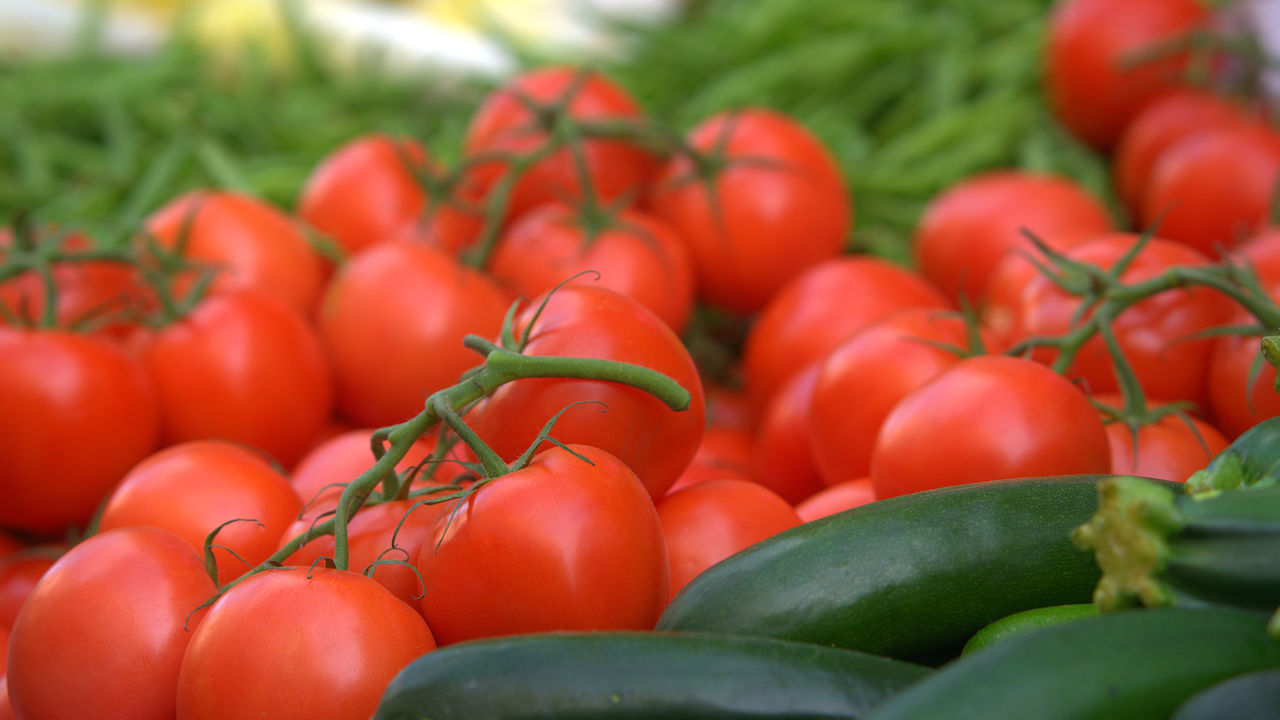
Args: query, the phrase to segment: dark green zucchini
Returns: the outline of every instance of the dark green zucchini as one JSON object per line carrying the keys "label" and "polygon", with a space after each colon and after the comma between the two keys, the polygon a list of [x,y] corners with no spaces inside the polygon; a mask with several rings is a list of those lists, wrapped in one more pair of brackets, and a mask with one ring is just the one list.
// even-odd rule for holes
{"label": "dark green zucchini", "polygon": [[974,633],[993,621],[1019,611],[1044,606],[1088,602],[1101,573],[1093,558],[1072,545],[1070,531],[1092,515],[1097,505],[1096,483],[1103,475],[1001,481],[947,488],[882,500],[789,530],[725,559],[698,576],[675,597],[658,622],[659,629],[708,631],[776,637],[860,650],[876,654],[922,661],[953,657]]}
{"label": "dark green zucchini", "polygon": [[1113,612],[1038,630],[959,658],[883,703],[870,716],[872,720],[938,720],[942,718],[979,718],[986,720],[1164,720],[1189,696],[1226,678],[1260,669],[1280,666],[1280,644],[1268,637],[1261,619],[1251,614],[1226,609],[1200,610],[1165,608]]}
{"label": "dark green zucchini", "polygon": [[1097,606],[1091,603],[1052,606],[1022,611],[997,620],[978,631],[964,645],[961,655],[971,653],[1007,639],[1043,628],[1068,622],[1081,618],[1096,616],[1099,612]]}
{"label": "dark green zucchini", "polygon": [[1221,720],[1228,719],[1251,720],[1280,720],[1280,667],[1237,675],[1196,693],[1179,706],[1168,720]]}
{"label": "dark green zucchini", "polygon": [[1244,432],[1213,458],[1205,469],[1193,473],[1187,480],[1187,491],[1192,494],[1215,490],[1228,490],[1242,488],[1274,487],[1280,484],[1280,417],[1275,417],[1263,421]]}
{"label": "dark green zucchini", "polygon": [[374,720],[568,720],[594,718],[716,719],[751,718],[793,719],[860,718],[891,695],[926,676],[929,668],[863,653],[771,639],[685,633],[629,632],[597,632],[589,633],[540,633],[458,643],[429,652],[405,667],[386,688]]}

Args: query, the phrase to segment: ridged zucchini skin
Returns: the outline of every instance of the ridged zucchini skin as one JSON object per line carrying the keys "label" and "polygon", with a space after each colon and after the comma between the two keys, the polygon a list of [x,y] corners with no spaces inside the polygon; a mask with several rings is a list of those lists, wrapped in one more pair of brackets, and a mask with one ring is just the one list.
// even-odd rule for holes
{"label": "ridged zucchini skin", "polygon": [[1264,668],[1280,666],[1280,644],[1267,636],[1261,618],[1236,610],[1200,610],[1162,608],[1119,611],[1035,631],[955,660],[913,686],[892,697],[871,714],[870,720],[937,720],[941,718],[982,718],[986,720],[1165,720],[1189,696],[1226,678]]}
{"label": "ridged zucchini skin", "polygon": [[1280,667],[1235,676],[1195,693],[1177,708],[1169,720],[1218,720],[1229,719],[1252,720],[1280,720]]}
{"label": "ridged zucchini skin", "polygon": [[456,643],[427,653],[405,667],[387,687],[373,720],[568,720],[594,718],[712,719],[757,718],[808,720],[864,717],[875,705],[930,673],[930,668],[861,653],[763,638],[631,631],[609,632],[541,633]]}
{"label": "ridged zucchini skin", "polygon": [[1107,475],[1085,475],[1011,480],[952,487],[882,500],[794,528],[739,552],[708,569],[682,589],[658,620],[658,629],[734,633],[792,639],[912,660],[953,657],[975,632],[999,618],[1030,608],[1088,602],[1101,573],[1092,555],[1072,546],[1071,529],[1090,518],[1097,506],[1096,482]]}

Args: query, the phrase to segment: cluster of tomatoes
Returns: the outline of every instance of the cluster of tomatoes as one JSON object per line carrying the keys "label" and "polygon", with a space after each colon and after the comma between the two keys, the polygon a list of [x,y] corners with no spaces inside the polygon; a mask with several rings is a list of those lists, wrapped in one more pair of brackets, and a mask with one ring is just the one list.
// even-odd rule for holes
{"label": "cluster of tomatoes", "polygon": [[[477,108],[457,168],[442,167],[416,140],[369,134],[336,149],[319,164],[289,211],[242,193],[205,188],[156,209],[129,248],[103,248],[81,235],[17,222],[0,240],[0,541],[0,629],[9,637],[3,713],[34,720],[74,716],[89,706],[144,717],[211,717],[368,717],[392,675],[434,646],[496,635],[558,629],[647,629],[690,578],[729,554],[786,529],[878,498],[995,478],[1118,472],[1182,480],[1255,422],[1280,413],[1270,367],[1259,367],[1257,333],[1211,336],[1218,327],[1280,324],[1280,232],[1267,231],[1268,202],[1280,170],[1280,139],[1257,108],[1176,81],[1191,59],[1182,49],[1128,68],[1124,55],[1209,26],[1210,18],[1195,0],[1064,0],[1051,20],[1048,89],[1065,126],[1112,158],[1127,222],[1070,179],[1007,169],[967,179],[938,196],[920,219],[911,268],[847,251],[855,214],[848,189],[827,148],[790,116],[757,107],[712,116],[682,135],[647,117],[626,91],[599,73],[556,66],[519,75]],[[687,343],[707,308],[742,321],[728,374],[699,366]]]}

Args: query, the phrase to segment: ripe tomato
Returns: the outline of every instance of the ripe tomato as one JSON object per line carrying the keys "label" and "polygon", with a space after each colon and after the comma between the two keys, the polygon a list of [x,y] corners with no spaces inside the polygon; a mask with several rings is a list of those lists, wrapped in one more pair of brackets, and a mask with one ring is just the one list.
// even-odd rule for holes
{"label": "ripe tomato", "polygon": [[219,585],[227,583],[270,556],[277,548],[281,535],[300,510],[301,502],[285,475],[274,467],[268,458],[250,449],[222,440],[202,440],[173,445],[154,454],[133,468],[113,491],[101,514],[101,530],[137,525],[156,527],[173,532],[203,554],[205,539],[215,528],[232,519],[250,520],[225,525],[215,538]]}
{"label": "ripe tomato", "polygon": [[317,567],[270,570],[259,573],[229,589],[210,609],[191,637],[177,681],[177,717],[186,720],[224,720],[228,718],[268,717],[277,720],[326,718],[333,720],[366,720],[371,717],[388,682],[412,660],[436,647],[430,631],[420,616],[377,582],[357,572]]}
{"label": "ripe tomato", "polygon": [[[632,469],[655,498],[662,496],[684,470],[695,453],[704,431],[705,405],[700,376],[687,349],[667,325],[637,301],[605,288],[572,284],[553,293],[538,318],[523,354],[541,356],[598,358],[633,363],[668,375],[692,395],[688,410],[673,411],[656,398],[636,388],[608,382],[557,378],[527,378],[504,384],[468,414],[468,422],[504,460],[513,460],[525,451],[549,419],[566,408],[551,433],[562,442],[587,444],[611,453]],[[515,329],[518,337],[530,323],[542,299],[535,299],[517,316]],[[604,403],[605,413],[599,405],[568,406],[585,401]]]}
{"label": "ripe tomato", "polygon": [[903,398],[883,421],[872,455],[870,476],[877,499],[941,487],[1009,478],[1109,472],[1111,451],[1102,420],[1086,396],[1066,379],[1036,361],[1006,356],[975,356],[956,363]]}
{"label": "ripe tomato", "polygon": [[875,493],[869,477],[863,477],[842,481],[824,488],[795,506],[795,511],[803,522],[809,522],[876,501]]}
{"label": "ripe tomato", "polygon": [[684,487],[709,479],[728,477],[750,480],[754,438],[750,431],[740,427],[711,425],[709,424],[694,456],[675,483],[666,491],[668,495]]}
{"label": "ripe tomato", "polygon": [[789,117],[760,107],[709,117],[691,131],[687,140],[692,149],[712,156],[713,176],[706,178],[694,160],[684,155],[675,156],[662,170],[647,201],[650,208],[677,229],[692,251],[698,294],[704,301],[737,313],[748,314],[760,310],[791,280],[811,266],[839,255],[845,249],[853,219],[852,203],[843,177],[828,150],[808,130]]}
{"label": "ripe tomato", "polygon": [[1080,237],[1112,230],[1112,222],[1105,206],[1081,186],[1066,178],[1015,170],[997,170],[973,176],[958,182],[931,200],[922,215],[912,240],[912,252],[920,273],[955,300],[963,296],[976,306],[984,301],[993,271],[1006,255],[1034,251],[1034,245],[1022,233],[1028,230],[1055,249],[1065,247]]}
{"label": "ripe tomato", "polygon": [[161,408],[161,424],[164,445],[214,437],[242,443],[269,453],[286,468],[296,463],[331,416],[333,404],[332,377],[323,349],[312,325],[294,309],[257,290],[246,289],[208,296],[186,316],[160,329],[140,342],[141,359],[157,390]]}
{"label": "ripe tomato", "polygon": [[950,308],[951,304],[939,289],[913,271],[872,256],[845,256],[821,263],[788,283],[759,314],[748,332],[743,352],[742,367],[749,395],[755,408],[762,408],[791,375],[820,360],[849,336],[873,322],[895,311],[910,307]]}
{"label": "ripe tomato", "polygon": [[761,414],[751,461],[751,478],[793,505],[823,488],[823,482],[810,447],[809,436],[815,431],[810,421],[814,389],[818,374],[818,364],[816,363],[790,377],[770,399]]}
{"label": "ripe tomato", "polygon": [[62,550],[54,545],[28,549],[0,558],[0,628],[7,632],[12,625],[21,607],[41,578],[59,557]]}
{"label": "ripe tomato", "polygon": [[[1280,415],[1280,394],[1274,388],[1276,372],[1271,365],[1260,359],[1260,335],[1225,335],[1212,339],[1212,348],[1207,367],[1209,407],[1215,425],[1229,438],[1235,438],[1261,421]],[[1236,324],[1245,325],[1256,322],[1252,316],[1242,313],[1234,318]]]}
{"label": "ripe tomato", "polygon": [[906,395],[945,369],[959,362],[962,356],[942,346],[947,345],[962,351],[970,351],[964,320],[957,313],[926,308],[899,310],[851,336],[818,365],[815,372],[808,414],[803,420],[804,431],[800,437],[810,451],[812,464],[822,483],[830,485],[867,475],[870,470],[872,451],[880,428],[886,417]]}
{"label": "ripe tomato", "polygon": [[[1204,420],[1190,415],[1182,416],[1169,414],[1154,422],[1141,425],[1136,434],[1123,422],[1111,420],[1105,414],[1106,428],[1112,452],[1111,472],[1161,479],[1173,482],[1184,482],[1192,473],[1204,467],[1230,443],[1221,432]],[[1094,400],[1114,408],[1123,408],[1123,399],[1117,394],[1094,395]]]}
{"label": "ripe tomato", "polygon": [[173,718],[181,659],[200,616],[189,617],[194,610],[218,591],[198,556],[185,541],[164,530],[147,527],[131,527],[102,532],[72,548],[47,570],[16,617],[9,644],[7,681],[9,697],[18,716],[32,720],[82,717],[90,707],[95,718]]}
{"label": "ripe tomato", "polygon": [[[598,72],[559,66],[542,68],[523,73],[485,99],[472,117],[464,143],[464,154],[473,159],[504,153],[507,157],[476,163],[469,179],[480,196],[488,195],[508,170],[512,156],[525,156],[539,150],[551,137],[529,104],[541,107],[561,106],[563,115],[578,121],[609,122],[638,122],[643,118],[640,108],[625,90]],[[657,162],[643,147],[622,139],[582,139],[580,147],[591,191],[604,202],[637,195],[651,178]],[[570,201],[581,197],[584,189],[574,155],[566,146],[533,163],[514,184],[507,209],[507,217],[515,217],[540,204]]]}
{"label": "ripe tomato", "polygon": [[488,278],[463,266],[443,251],[417,243],[396,242],[375,245],[355,256],[337,271],[327,290],[318,325],[335,376],[338,411],[352,423],[378,427],[405,421],[422,411],[427,395],[456,383],[463,372],[481,363],[481,358],[462,344],[466,335],[496,336],[507,307],[507,296]]}
{"label": "ripe tomato", "polygon": [[633,472],[615,457],[597,448],[578,444],[543,450],[524,468],[499,477],[442,511],[432,538],[423,545],[416,561],[426,586],[421,608],[440,645],[478,638],[528,632],[564,630],[651,630],[667,600],[669,573],[663,535],[652,500]]}
{"label": "ripe tomato", "polygon": [[[313,518],[333,508],[346,485],[372,467],[376,461],[371,446],[372,429],[354,429],[333,437],[310,450],[295,466],[291,475],[292,486],[304,505],[302,516]],[[402,473],[426,459],[435,450],[435,434],[425,436],[414,442],[409,452],[396,466],[396,470]],[[451,463],[441,465],[434,474],[437,481],[448,482],[464,470]],[[460,453],[452,451],[450,457],[460,457]]]}
{"label": "ripe tomato", "polygon": [[[1193,134],[1169,146],[1154,163],[1142,202],[1141,220],[1147,228],[1159,221],[1158,231],[1161,237],[1187,244],[1211,258],[1218,258],[1227,250],[1256,233],[1270,216],[1275,186],[1280,177],[1280,133],[1261,122],[1224,125]],[[1222,182],[1222,177],[1229,177],[1231,182]]]}
{"label": "ripe tomato", "polygon": [[694,277],[688,249],[672,228],[655,216],[635,210],[625,210],[616,214],[593,236],[588,235],[591,220],[568,206],[556,204],[534,209],[516,219],[501,238],[488,266],[489,272],[518,295],[525,297],[538,296],[581,272],[595,270],[600,277],[586,276],[576,282],[597,284],[633,298],[654,312],[677,333],[683,332],[692,311],[694,300]]}
{"label": "ripe tomato", "polygon": [[666,541],[671,571],[670,596],[672,597],[698,574],[737,551],[798,525],[801,521],[790,504],[770,490],[754,482],[731,479],[713,479],[687,487],[664,498],[657,504],[657,512]]}
{"label": "ripe tomato", "polygon": [[71,526],[86,524],[102,499],[129,469],[153,451],[158,442],[160,418],[155,391],[144,370],[123,349],[106,340],[59,331],[34,331],[0,327],[0,462],[0,527],[43,534],[60,534]]}
{"label": "ripe tomato", "polygon": [[[312,247],[293,218],[281,210],[254,196],[219,190],[197,190],[174,199],[151,215],[146,222],[146,230],[165,247],[173,249],[185,240],[183,256],[210,264],[219,270],[209,289],[215,293],[252,287],[272,296],[308,317],[314,311],[324,281],[325,269],[320,256]],[[194,274],[180,275],[179,294],[184,296]]]}
{"label": "ripe tomato", "polygon": [[1227,257],[1232,261],[1250,267],[1257,277],[1264,291],[1273,298],[1280,298],[1280,227],[1269,227],[1259,232],[1231,250]]}
{"label": "ripe tomato", "polygon": [[[1162,401],[1187,400],[1203,407],[1207,400],[1206,381],[1211,339],[1190,339],[1195,334],[1226,323],[1233,311],[1234,303],[1215,291],[1201,286],[1164,291],[1131,306],[1119,313],[1111,324],[1119,344],[1148,396]],[[1029,336],[1051,337],[1067,332],[1081,301],[1041,275],[1030,282],[1024,292],[1016,325]],[[1154,278],[1171,267],[1202,265],[1208,260],[1190,246],[1152,237],[1121,274],[1122,282],[1131,283]],[[1101,337],[1094,336],[1080,349],[1066,375],[1082,379],[1093,394],[1117,390],[1111,356]],[[1109,270],[1138,242],[1138,235],[1116,232],[1067,249],[1068,257]],[[1052,362],[1057,352],[1041,348],[1032,356],[1046,363]]]}
{"label": "ripe tomato", "polygon": [[1153,98],[1178,85],[1189,60],[1186,51],[1160,54],[1152,58],[1141,58],[1138,54],[1159,50],[1160,46],[1208,27],[1210,16],[1207,6],[1196,0],[1128,0],[1118,3],[1111,0],[1059,0],[1049,18],[1045,78],[1050,103],[1057,118],[1076,136],[1098,150],[1110,150],[1134,116]]}

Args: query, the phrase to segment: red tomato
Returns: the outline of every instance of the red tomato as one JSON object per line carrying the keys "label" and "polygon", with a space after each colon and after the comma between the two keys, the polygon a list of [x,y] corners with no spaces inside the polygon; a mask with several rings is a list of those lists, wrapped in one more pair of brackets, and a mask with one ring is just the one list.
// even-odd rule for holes
{"label": "red tomato", "polygon": [[1232,249],[1228,256],[1231,261],[1249,266],[1256,275],[1263,289],[1273,298],[1280,298],[1280,227],[1270,227],[1259,232],[1241,244]]}
{"label": "red tomato", "polygon": [[318,567],[269,570],[255,575],[229,589],[210,609],[193,634],[178,675],[177,716],[186,720],[268,717],[274,720],[367,720],[373,713],[388,682],[412,660],[436,647],[430,631],[420,616],[375,581],[357,572]]}
{"label": "red tomato", "polygon": [[923,212],[912,240],[913,256],[921,274],[955,300],[964,295],[973,305],[980,305],[984,300],[992,274],[999,262],[1007,255],[1034,250],[1034,244],[1022,234],[1025,228],[1052,247],[1061,249],[1081,236],[1112,230],[1112,222],[1105,206],[1081,186],[1066,178],[1014,170],[995,170],[961,180],[931,200]]}
{"label": "red tomato", "polygon": [[1005,356],[978,356],[961,360],[903,398],[884,420],[872,453],[870,478],[877,498],[886,498],[941,487],[1009,478],[1109,472],[1111,448],[1099,414],[1083,393],[1063,377],[1035,361]]}
{"label": "red tomato", "polygon": [[[155,449],[159,432],[159,414],[154,390],[143,369],[119,347],[105,340],[58,331],[31,331],[0,328],[0,460],[0,527],[53,535],[88,522],[99,502],[129,469]],[[74,452],[67,448],[74,441]]]}
{"label": "red tomato", "polygon": [[[561,107],[553,115],[588,122],[638,122],[643,118],[640,108],[624,89],[599,73],[566,67],[546,67],[521,74],[484,100],[470,122],[464,144],[464,154],[473,160],[500,154],[507,157],[477,163],[470,178],[480,195],[487,195],[506,173],[511,159],[539,151],[551,137],[529,104],[542,108]],[[580,150],[592,192],[604,202],[637,195],[647,183],[655,170],[656,160],[643,148],[626,140],[598,139],[581,140]],[[532,164],[514,184],[507,208],[507,217],[515,217],[540,204],[570,201],[582,197],[583,185],[572,149],[563,147]]]}
{"label": "red tomato", "polygon": [[378,244],[351,258],[335,275],[328,288],[319,321],[320,334],[335,374],[338,411],[353,423],[378,427],[401,422],[420,413],[429,394],[455,384],[462,373],[483,360],[462,344],[467,335],[496,336],[507,308],[506,296],[487,277],[466,268],[441,250],[409,242]]}
{"label": "red tomato", "polygon": [[789,503],[768,489],[756,483],[731,479],[717,479],[695,484],[664,498],[657,504],[657,512],[666,541],[671,571],[670,593],[672,597],[696,576],[714,564],[747,547],[800,524],[800,520]]}
{"label": "red tomato", "polygon": [[[513,460],[525,451],[549,419],[574,403],[596,400],[605,406],[590,404],[571,407],[558,419],[552,434],[561,441],[596,446],[619,458],[634,471],[654,498],[661,497],[680,475],[694,455],[704,432],[705,404],[698,368],[678,336],[658,317],[634,300],[602,287],[571,285],[554,292],[536,322],[524,355],[599,358],[637,364],[667,375],[691,393],[689,409],[675,412],[647,392],[615,383],[561,378],[527,378],[505,384],[468,414],[468,422],[503,459]],[[536,298],[517,316],[516,335],[522,334],[542,300]]]}
{"label": "red tomato", "polygon": [[[1192,340],[1191,335],[1226,323],[1233,311],[1233,304],[1224,296],[1206,287],[1179,288],[1157,294],[1121,311],[1111,324],[1119,344],[1148,396],[1162,401],[1187,400],[1203,406],[1207,399],[1207,371],[1212,342],[1207,338]],[[1029,336],[1051,337],[1068,332],[1081,300],[1058,287],[1046,277],[1036,277],[1025,290],[1016,324]],[[1154,278],[1171,267],[1203,265],[1208,261],[1199,252],[1182,244],[1152,237],[1121,274],[1122,282],[1131,283]],[[1117,390],[1111,356],[1101,337],[1094,336],[1080,349],[1066,375],[1082,379],[1093,394]],[[1068,257],[1106,269],[1112,268],[1138,241],[1137,235],[1116,232],[1067,249]],[[1032,355],[1045,363],[1051,363],[1057,352],[1042,348]]]}
{"label": "red tomato", "polygon": [[218,591],[198,556],[185,541],[164,530],[146,527],[131,527],[102,532],[74,547],[49,568],[16,618],[9,644],[7,684],[10,699],[18,716],[30,720],[83,717],[87,713],[103,719],[173,718],[180,664],[193,628],[200,620],[190,614]]}
{"label": "red tomato", "polygon": [[672,228],[656,217],[639,211],[621,210],[591,237],[588,233],[592,221],[567,206],[556,204],[534,209],[516,219],[500,240],[489,264],[488,272],[523,298],[538,296],[581,272],[595,270],[600,276],[586,275],[576,282],[597,284],[633,298],[659,316],[677,333],[683,332],[693,308],[694,296],[693,271],[688,249]]}
{"label": "red tomato", "polygon": [[686,140],[694,150],[710,155],[713,174],[709,179],[691,157],[679,154],[662,171],[647,202],[653,211],[677,229],[692,251],[698,295],[705,301],[743,315],[760,310],[790,281],[810,267],[837,256],[845,249],[853,219],[852,205],[846,184],[830,153],[813,134],[788,116],[759,107],[710,117],[693,129]]}
{"label": "red tomato", "polygon": [[1154,166],[1160,155],[1171,146],[1185,138],[1202,131],[1236,123],[1242,123],[1253,114],[1223,96],[1202,89],[1186,88],[1172,91],[1152,101],[1136,115],[1120,137],[1112,159],[1113,181],[1119,197],[1135,219],[1141,215],[1143,198]]}
{"label": "red tomato", "polygon": [[757,431],[751,465],[751,478],[775,493],[793,505],[824,487],[809,442],[809,436],[815,431],[810,421],[810,415],[815,384],[818,376],[818,364],[816,363],[791,376],[771,398],[763,410]]}
{"label": "red tomato", "polygon": [[668,495],[684,487],[706,480],[721,477],[729,477],[750,480],[754,438],[750,431],[740,427],[708,425],[693,458],[677,480],[667,491]]}
{"label": "red tomato", "polygon": [[[248,195],[218,190],[198,190],[176,198],[152,214],[146,224],[147,231],[164,246],[172,249],[184,242],[182,256],[219,268],[210,288],[214,293],[250,288],[265,292],[308,317],[314,309],[324,281],[325,269],[320,256],[312,247],[292,217],[262,200]],[[180,276],[179,295],[185,295],[194,274]]]}
{"label": "red tomato", "polygon": [[186,316],[159,330],[141,342],[141,359],[157,389],[161,409],[163,442],[169,444],[208,438],[219,438],[248,445],[269,453],[284,466],[291,466],[306,452],[317,432],[327,423],[333,408],[332,376],[316,331],[298,311],[256,290],[239,290],[206,297]]}
{"label": "red tomato", "polygon": [[[1215,425],[1229,438],[1235,438],[1261,421],[1280,415],[1280,394],[1275,389],[1275,368],[1260,359],[1260,335],[1223,335],[1212,340],[1212,348],[1207,367],[1209,406]],[[1234,318],[1236,324],[1245,325],[1256,322],[1253,316],[1242,314]]]}
{"label": "red tomato", "polygon": [[[1194,472],[1202,469],[1230,443],[1225,436],[1211,424],[1195,416],[1163,415],[1155,422],[1141,425],[1136,434],[1123,422],[1111,420],[1108,415],[1103,415],[1111,448],[1111,472],[1154,478],[1183,483]],[[1123,408],[1123,399],[1117,394],[1094,395],[1094,400],[1114,408]]]}
{"label": "red tomato", "polygon": [[281,535],[300,510],[301,502],[285,475],[274,467],[268,458],[248,448],[218,439],[180,443],[155,453],[132,469],[114,490],[101,515],[101,530],[138,525],[157,527],[173,532],[203,554],[205,539],[218,526],[235,519],[249,520],[225,525],[214,540],[219,585],[227,583],[268,558],[277,548]]}
{"label": "red tomato", "polygon": [[808,415],[802,419],[805,430],[799,437],[810,451],[812,464],[822,483],[831,485],[867,475],[870,471],[872,451],[880,428],[886,417],[905,396],[940,372],[960,361],[962,356],[942,346],[950,346],[962,351],[970,350],[964,320],[956,312],[914,307],[894,313],[851,336],[817,366]]}
{"label": "red tomato", "polygon": [[1169,146],[1154,163],[1142,202],[1141,219],[1144,227],[1152,227],[1159,221],[1158,231],[1161,237],[1187,244],[1214,259],[1258,231],[1270,217],[1276,184],[1280,177],[1280,135],[1263,123],[1239,123],[1206,130],[1189,136]]}
{"label": "red tomato", "polygon": [[667,600],[669,576],[664,538],[652,500],[633,472],[609,453],[583,444],[567,446],[590,462],[558,446],[539,453],[527,467],[497,478],[441,512],[433,537],[423,546],[416,562],[427,587],[420,606],[440,645],[477,638],[538,631],[652,629]]}
{"label": "red tomato", "polygon": [[895,311],[910,307],[950,308],[951,304],[939,289],[911,270],[871,256],[845,256],[824,262],[794,279],[776,295],[758,316],[748,332],[743,353],[743,370],[749,394],[755,407],[762,408],[791,375],[820,360],[849,336],[873,322]]}
{"label": "red tomato", "polygon": [[795,506],[795,511],[803,522],[809,522],[873,502],[876,498],[870,478],[866,476],[843,481],[824,488]]}
{"label": "red tomato", "polygon": [[35,547],[28,550],[20,551],[0,559],[0,628],[9,631],[20,608],[42,577],[58,558],[62,551],[55,547]]}
{"label": "red tomato", "polygon": [[1050,103],[1057,118],[1080,139],[1099,150],[1110,151],[1134,116],[1151,100],[1178,85],[1189,60],[1187,52],[1161,53],[1155,58],[1141,58],[1141,53],[1160,50],[1160,46],[1207,28],[1210,18],[1208,6],[1196,0],[1059,0],[1049,19],[1045,79]]}
{"label": "red tomato", "polygon": [[756,420],[755,413],[745,389],[720,382],[704,380],[704,390],[706,405],[708,427],[728,427],[749,430],[754,427]]}

